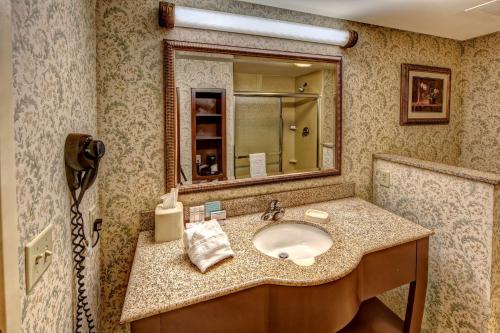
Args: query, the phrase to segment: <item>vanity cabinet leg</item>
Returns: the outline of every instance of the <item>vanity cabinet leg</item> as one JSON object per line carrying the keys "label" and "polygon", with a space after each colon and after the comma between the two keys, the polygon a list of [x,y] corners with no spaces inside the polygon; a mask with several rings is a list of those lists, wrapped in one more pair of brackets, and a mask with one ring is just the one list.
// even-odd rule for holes
{"label": "vanity cabinet leg", "polygon": [[420,332],[425,304],[428,276],[428,257],[429,239],[425,238],[417,241],[416,258],[416,280],[410,283],[406,313],[403,331],[405,333],[416,333]]}

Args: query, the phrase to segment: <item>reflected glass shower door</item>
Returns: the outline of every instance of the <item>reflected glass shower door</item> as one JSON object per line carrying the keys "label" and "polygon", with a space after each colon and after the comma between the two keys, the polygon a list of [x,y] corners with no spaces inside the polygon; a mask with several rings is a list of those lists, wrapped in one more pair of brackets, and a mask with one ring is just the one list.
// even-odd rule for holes
{"label": "reflected glass shower door", "polygon": [[281,140],[282,134],[281,99],[274,97],[250,96],[235,96],[235,131],[234,135],[235,143],[235,178],[246,178],[250,177],[250,167],[248,155],[256,153],[266,153],[266,167],[267,175],[273,175],[282,173],[281,160]]}

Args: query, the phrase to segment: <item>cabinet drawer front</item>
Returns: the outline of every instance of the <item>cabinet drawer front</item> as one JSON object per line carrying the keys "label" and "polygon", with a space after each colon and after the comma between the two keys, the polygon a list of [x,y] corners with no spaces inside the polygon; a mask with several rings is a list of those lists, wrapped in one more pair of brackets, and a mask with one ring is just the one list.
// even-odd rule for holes
{"label": "cabinet drawer front", "polygon": [[365,255],[362,260],[362,266],[360,272],[360,294],[363,300],[369,299],[384,292],[398,287],[416,280],[416,241],[414,241],[391,248],[379,251]]}

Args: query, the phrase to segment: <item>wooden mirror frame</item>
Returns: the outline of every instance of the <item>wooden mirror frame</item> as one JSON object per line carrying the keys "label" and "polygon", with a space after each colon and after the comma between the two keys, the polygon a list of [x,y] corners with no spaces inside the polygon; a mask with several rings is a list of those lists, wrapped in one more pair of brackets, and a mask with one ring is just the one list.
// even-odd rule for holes
{"label": "wooden mirror frame", "polygon": [[167,192],[178,184],[179,170],[178,170],[180,159],[178,121],[179,116],[176,107],[175,66],[175,51],[186,51],[260,57],[287,60],[332,63],[336,65],[336,84],[335,137],[335,160],[334,167],[330,169],[269,176],[261,178],[251,178],[228,180],[187,185],[179,188],[179,193],[189,193],[224,189],[304,179],[340,175],[341,171],[342,103],[342,56],[321,55],[302,53],[221,45],[189,42],[164,40],[164,97],[165,119],[165,175]]}

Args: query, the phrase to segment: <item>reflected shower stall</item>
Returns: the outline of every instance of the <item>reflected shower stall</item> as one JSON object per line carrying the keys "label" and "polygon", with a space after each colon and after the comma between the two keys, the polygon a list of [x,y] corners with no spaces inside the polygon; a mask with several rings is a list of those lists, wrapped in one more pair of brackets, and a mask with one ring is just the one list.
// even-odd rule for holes
{"label": "reflected shower stall", "polygon": [[253,92],[235,92],[234,97],[234,174],[236,179],[250,177],[250,154],[265,153],[265,166],[267,175],[276,175],[304,171],[314,171],[319,169],[319,143],[320,95],[305,93],[275,93]]}

